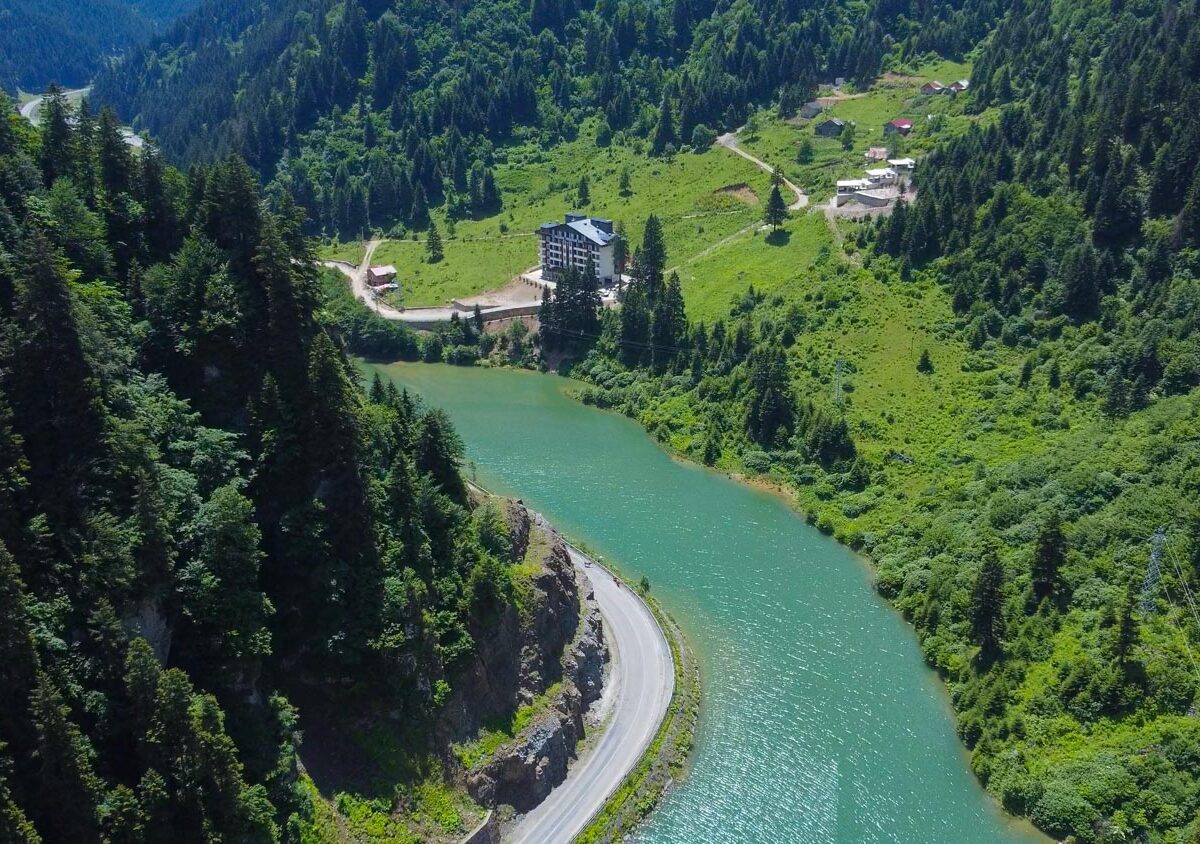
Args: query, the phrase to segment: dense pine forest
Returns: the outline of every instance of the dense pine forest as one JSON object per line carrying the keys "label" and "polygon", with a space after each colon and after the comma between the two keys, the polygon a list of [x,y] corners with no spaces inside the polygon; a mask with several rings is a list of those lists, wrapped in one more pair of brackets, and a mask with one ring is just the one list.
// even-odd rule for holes
{"label": "dense pine forest", "polygon": [[0,89],[14,95],[19,90],[39,93],[52,82],[71,87],[84,87],[107,60],[143,42],[196,4],[191,0],[66,0],[49,4],[40,0],[5,0],[0,5]]}
{"label": "dense pine forest", "polygon": [[593,5],[562,0],[488,0],[463,6],[362,0],[289,0],[272,8],[241,0],[212,1],[156,45],[115,65],[96,81],[95,96],[156,137],[169,157],[180,162],[206,161],[236,151],[311,213],[311,229],[351,237],[371,229],[426,228],[430,208],[444,206],[452,219],[491,214],[499,208],[491,170],[506,141],[537,139],[543,146],[574,137],[584,116],[603,117],[602,142],[642,139],[657,153],[691,143],[697,129],[734,128],[753,104],[779,96],[798,104],[819,78],[838,75],[869,81],[880,71],[886,52],[916,56],[933,50],[960,55],[986,33],[1001,4],[995,2],[875,3],[864,6],[832,0],[811,3],[684,0],[663,4],[634,0],[603,0]]}
{"label": "dense pine forest", "polygon": [[265,213],[256,175],[236,157],[179,174],[152,147],[135,156],[123,141],[112,113],[73,112],[61,99],[50,102],[40,130],[34,130],[0,99],[0,696],[0,838],[7,842],[295,841],[307,806],[297,784],[298,713],[287,695],[335,701],[344,710],[377,708],[416,725],[442,705],[454,676],[511,592],[506,572],[478,540],[457,466],[460,445],[445,416],[379,384],[367,396],[316,309],[320,294],[296,213]]}

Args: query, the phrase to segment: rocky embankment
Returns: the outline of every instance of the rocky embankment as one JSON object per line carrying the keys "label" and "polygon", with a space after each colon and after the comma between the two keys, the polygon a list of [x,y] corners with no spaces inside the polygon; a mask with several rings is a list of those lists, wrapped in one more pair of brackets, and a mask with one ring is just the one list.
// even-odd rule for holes
{"label": "rocky embankment", "polygon": [[473,631],[479,646],[475,661],[454,684],[455,692],[444,711],[443,730],[448,744],[467,743],[518,707],[536,705],[532,718],[513,738],[465,771],[453,760],[470,795],[484,807],[511,806],[517,812],[527,811],[540,803],[566,777],[568,766],[585,734],[585,715],[601,695],[609,653],[598,608],[586,577],[578,577],[565,545],[554,530],[519,502],[508,502],[505,506],[515,563],[520,563],[522,600],[505,610],[498,623],[486,631]]}

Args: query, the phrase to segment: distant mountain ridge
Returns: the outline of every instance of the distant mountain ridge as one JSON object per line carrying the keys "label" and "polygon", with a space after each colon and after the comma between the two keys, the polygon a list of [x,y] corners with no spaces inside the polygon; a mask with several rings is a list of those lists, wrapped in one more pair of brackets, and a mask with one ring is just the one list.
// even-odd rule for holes
{"label": "distant mountain ridge", "polygon": [[89,81],[106,58],[140,43],[195,6],[194,0],[61,0],[52,4],[39,0],[0,0],[0,87],[14,94],[17,90],[40,91],[53,81],[68,87],[81,87]]}

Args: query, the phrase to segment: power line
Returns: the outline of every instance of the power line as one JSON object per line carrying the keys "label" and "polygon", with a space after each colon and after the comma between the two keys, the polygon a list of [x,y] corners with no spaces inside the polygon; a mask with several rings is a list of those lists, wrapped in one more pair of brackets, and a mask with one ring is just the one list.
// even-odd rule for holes
{"label": "power line", "polygon": [[1140,606],[1143,614],[1148,616],[1155,611],[1155,592],[1161,577],[1160,563],[1166,535],[1165,527],[1160,527],[1154,534],[1152,538],[1152,549],[1146,572],[1141,589],[1141,599]]}
{"label": "power line", "polygon": [[[1178,610],[1171,596],[1169,587],[1166,581],[1162,581],[1163,592],[1171,611],[1168,617],[1171,624],[1179,633],[1183,646],[1196,678],[1198,691],[1200,691],[1200,664],[1190,645],[1188,632],[1185,626],[1181,626],[1176,617]],[[1182,590],[1193,621],[1200,632],[1200,615],[1197,611],[1195,602],[1174,548],[1169,548],[1172,565]],[[1155,574],[1154,585],[1158,583],[1160,573],[1158,564],[1165,546],[1166,529],[1162,526],[1154,535],[1154,545],[1146,578],[1147,584],[1151,579],[1151,574]],[[1143,608],[1146,601],[1152,599],[1148,594],[1143,597]]]}
{"label": "power line", "polygon": [[1170,556],[1174,571],[1182,589],[1185,601],[1189,609],[1199,636],[1200,634],[1200,610],[1197,609],[1197,605],[1192,591],[1189,586],[1182,567],[1179,562],[1178,557],[1178,552],[1173,548],[1169,548]]}
{"label": "power line", "polygon": [[1186,629],[1180,626],[1173,616],[1176,608],[1170,596],[1169,588],[1163,583],[1164,594],[1172,611],[1171,621],[1173,626],[1179,631],[1184,648],[1193,669],[1197,682],[1197,689],[1200,690],[1200,665],[1190,646]]}

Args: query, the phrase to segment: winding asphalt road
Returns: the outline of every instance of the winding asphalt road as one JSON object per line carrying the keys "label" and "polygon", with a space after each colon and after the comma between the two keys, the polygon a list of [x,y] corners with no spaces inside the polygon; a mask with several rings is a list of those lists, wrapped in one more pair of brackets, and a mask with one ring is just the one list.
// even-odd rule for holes
{"label": "winding asphalt road", "polygon": [[567,778],[541,804],[526,815],[504,840],[517,844],[566,844],[583,830],[634,767],[652,741],[666,713],[674,691],[674,668],[669,645],[650,610],[637,595],[597,564],[586,566],[587,557],[576,549],[569,548],[575,567],[589,576],[603,618],[607,640],[614,659],[610,680],[617,696],[607,729],[594,746],[571,766]]}
{"label": "winding asphalt road", "polygon": [[[19,108],[20,115],[34,125],[38,125],[39,110],[45,99],[45,95],[34,98]],[[127,127],[121,127],[120,131],[125,142],[130,146],[139,149],[143,147],[145,143],[144,139]],[[68,99],[87,96],[91,90],[90,86],[85,88],[78,89],[64,90],[63,93]]]}

